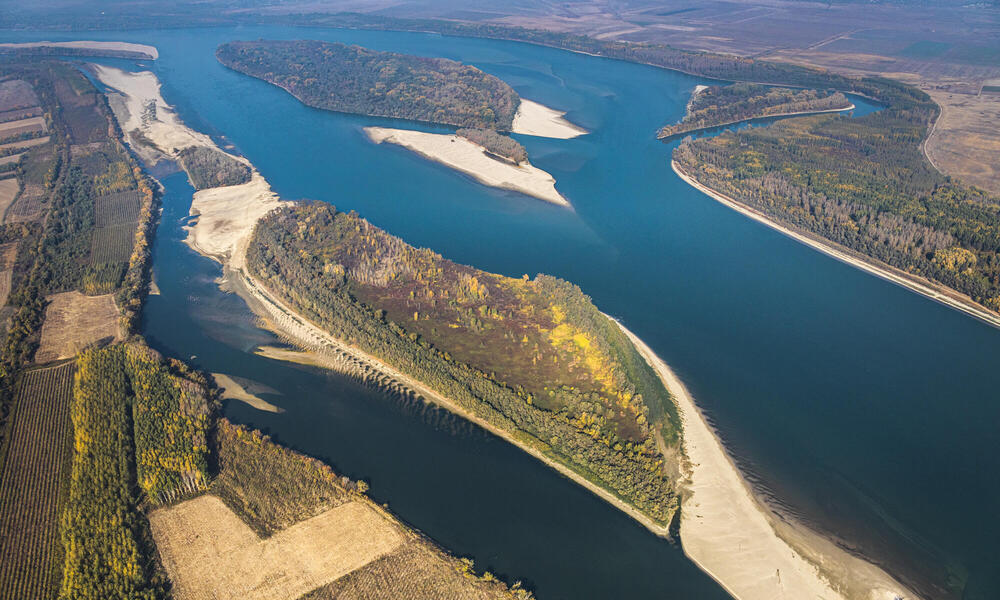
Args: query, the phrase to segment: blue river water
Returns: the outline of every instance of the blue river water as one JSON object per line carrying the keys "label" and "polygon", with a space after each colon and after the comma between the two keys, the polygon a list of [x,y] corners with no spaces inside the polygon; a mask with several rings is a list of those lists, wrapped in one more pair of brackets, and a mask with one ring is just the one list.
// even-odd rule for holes
{"label": "blue river water", "polygon": [[[674,145],[655,141],[656,128],[679,119],[698,78],[653,68],[522,44],[409,33],[259,27],[86,34],[90,39],[121,39],[157,45],[161,59],[141,63],[161,77],[164,95],[190,126],[215,136],[249,158],[282,197],[319,199],[352,210],[414,245],[431,247],[450,259],[509,275],[549,273],[578,283],[601,309],[621,319],[677,371],[750,481],[778,508],[880,564],[932,598],[1000,598],[995,542],[1000,536],[1000,368],[1000,332],[972,318],[826,257],[734,212],[684,184],[668,167]],[[217,289],[218,266],[186,249],[181,228],[193,192],[180,174],[165,178],[164,214],[154,250],[155,272],[162,295],[149,298],[143,330],[155,347],[204,369],[254,379],[281,393],[267,398],[287,411],[268,414],[231,402],[224,412],[373,485],[371,494],[445,547],[510,580],[522,579],[542,598],[722,598],[725,593],[671,545],[502,441],[433,408],[388,397],[331,374],[255,357],[251,350],[272,337],[255,326],[242,301]],[[491,188],[395,147],[372,145],[360,130],[367,125],[400,126],[400,122],[312,110],[276,87],[225,69],[213,58],[216,45],[229,40],[259,38],[314,38],[356,43],[370,48],[460,59],[506,80],[524,97],[559,109],[592,133],[569,141],[518,136],[536,166],[552,174],[575,211]],[[52,32],[1,32],[3,40],[80,38]],[[859,113],[875,109],[859,100]],[[410,124],[427,132],[446,129]]]}

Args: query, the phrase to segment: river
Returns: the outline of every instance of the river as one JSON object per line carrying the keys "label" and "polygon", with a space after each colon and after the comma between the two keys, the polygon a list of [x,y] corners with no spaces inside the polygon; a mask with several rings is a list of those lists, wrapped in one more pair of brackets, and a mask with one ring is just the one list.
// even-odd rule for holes
{"label": "river", "polygon": [[[682,116],[691,91],[702,79],[649,67],[515,43],[405,33],[259,27],[78,34],[1,32],[2,40],[119,39],[156,45],[161,59],[143,63],[163,81],[163,94],[190,126],[216,136],[249,158],[283,198],[317,198],[353,210],[412,244],[429,247],[456,261],[513,276],[543,272],[571,280],[646,341],[683,379],[750,481],[781,510],[858,550],[931,597],[997,598],[1000,594],[993,544],[1000,535],[995,509],[1000,502],[1000,368],[1000,332],[970,317],[824,256],[717,203],[680,181],[669,167],[670,145],[655,140],[656,129]],[[164,213],[154,248],[155,277],[163,294],[149,298],[142,328],[153,346],[200,368],[250,378],[281,392],[264,397],[286,411],[275,415],[230,402],[224,410],[231,419],[261,428],[279,441],[330,462],[339,471],[372,484],[371,495],[450,550],[510,580],[522,579],[542,598],[723,598],[723,592],[671,545],[506,443],[434,408],[402,402],[330,374],[262,359],[249,352],[271,336],[255,327],[242,301],[217,289],[218,267],[180,243],[192,191],[181,174],[165,177]],[[509,81],[521,96],[568,112],[568,118],[593,132],[574,141],[520,137],[536,166],[551,173],[575,212],[485,186],[398,148],[372,145],[360,127],[400,123],[309,109],[276,87],[225,69],[213,57],[222,41],[258,38],[315,38],[356,43],[370,48],[455,58]]]}

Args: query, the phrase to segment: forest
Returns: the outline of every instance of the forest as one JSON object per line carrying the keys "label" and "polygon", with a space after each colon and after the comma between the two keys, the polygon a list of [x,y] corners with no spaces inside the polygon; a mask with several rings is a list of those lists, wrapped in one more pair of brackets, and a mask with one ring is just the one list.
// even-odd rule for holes
{"label": "forest", "polygon": [[521,164],[528,160],[527,150],[519,142],[509,137],[488,129],[475,129],[463,128],[456,131],[456,134],[470,141],[483,147],[489,155],[500,158],[514,164]]}
{"label": "forest", "polygon": [[210,188],[237,185],[250,181],[251,174],[248,166],[225,153],[214,149],[196,146],[183,149],[179,153],[179,161],[196,190],[201,190]]}
{"label": "forest", "polygon": [[520,99],[511,87],[499,79],[474,67],[443,58],[429,58],[378,51],[336,43],[300,41],[231,42],[219,46],[215,55],[222,64],[239,72],[259,78],[281,87],[309,106],[333,111],[404,119],[464,127],[510,131]]}
{"label": "forest", "polygon": [[754,119],[778,115],[805,112],[817,112],[849,108],[852,104],[843,93],[831,91],[807,90],[796,90],[785,88],[743,83],[724,86],[710,86],[695,93],[688,105],[687,113],[680,123],[663,127],[658,133],[658,138],[668,138],[702,129]]}
{"label": "forest", "polygon": [[333,335],[414,377],[523,443],[532,445],[624,499],[660,523],[667,523],[677,506],[675,483],[664,473],[664,451],[656,437],[673,449],[679,445],[680,427],[675,405],[658,379],[620,330],[575,285],[546,275],[516,279],[488,273],[448,261],[430,250],[414,248],[352,214],[340,212],[326,203],[311,203],[275,211],[258,223],[247,252],[248,269],[266,288]]}

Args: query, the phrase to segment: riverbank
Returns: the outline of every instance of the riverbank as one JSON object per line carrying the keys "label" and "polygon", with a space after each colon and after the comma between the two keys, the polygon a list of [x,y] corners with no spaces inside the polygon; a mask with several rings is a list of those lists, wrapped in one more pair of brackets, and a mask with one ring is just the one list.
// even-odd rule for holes
{"label": "riverbank", "polygon": [[560,139],[571,139],[588,133],[588,131],[572,123],[564,118],[565,112],[558,111],[533,101],[522,99],[514,118],[511,132],[519,134]]}
{"label": "riverbank", "polygon": [[[812,111],[803,111],[779,113],[755,117],[740,119],[712,125],[699,127],[665,135],[658,133],[657,139],[665,140],[730,126],[742,123],[753,123],[766,120],[800,116],[808,116],[832,113],[846,112],[856,109],[855,103],[850,103],[847,107]],[[692,93],[692,100],[697,92]],[[698,86],[703,88],[708,86]]]}
{"label": "riverbank", "polygon": [[670,368],[640,339],[623,325],[617,323],[662,380],[677,404],[683,427],[683,445],[689,466],[686,494],[681,507],[680,536],[685,554],[738,600],[798,600],[806,598],[892,600],[898,597],[917,598],[876,566],[849,554],[825,539],[801,527],[785,523],[780,534],[776,527],[776,518],[755,496],[684,386]]}
{"label": "riverbank", "polygon": [[555,189],[555,180],[550,174],[527,163],[517,165],[487,156],[485,148],[461,136],[453,134],[437,134],[418,131],[377,127],[365,127],[364,131],[368,138],[376,144],[389,143],[400,145],[427,159],[444,165],[471,176],[477,181],[487,186],[514,191],[564,207],[571,208],[571,203]]}
{"label": "riverbank", "polygon": [[977,304],[972,299],[939,285],[887,265],[875,263],[873,259],[861,256],[830,241],[809,234],[798,232],[775,221],[765,214],[702,184],[684,172],[676,162],[671,160],[671,168],[683,181],[717,201],[795,240],[849,265],[920,294],[926,297],[983,321],[1000,329],[1000,316]]}
{"label": "riverbank", "polygon": [[132,58],[156,60],[159,56],[157,50],[154,46],[127,42],[82,40],[78,41],[52,42],[48,41],[17,43],[0,43],[0,50],[15,51],[21,49],[41,49],[57,51],[61,49],[66,49],[80,51],[90,51],[96,53],[108,53],[113,56],[119,54]]}

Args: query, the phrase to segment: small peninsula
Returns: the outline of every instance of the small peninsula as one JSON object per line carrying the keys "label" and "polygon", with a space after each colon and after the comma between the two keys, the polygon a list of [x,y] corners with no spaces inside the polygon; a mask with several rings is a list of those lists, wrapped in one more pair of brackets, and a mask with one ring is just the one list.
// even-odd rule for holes
{"label": "small peninsula", "polygon": [[697,86],[687,107],[687,113],[680,123],[663,127],[658,133],[658,139],[669,138],[705,129],[761,118],[844,111],[855,107],[842,92],[811,90],[801,90],[745,83],[737,83],[724,86]]}
{"label": "small peninsula", "polygon": [[309,106],[333,111],[403,119],[461,127],[482,128],[510,131],[519,102],[517,93],[505,82],[474,67],[443,58],[431,58],[371,50],[357,46],[308,40],[231,42],[218,47],[216,56],[222,64],[236,71],[259,78],[281,87]]}

